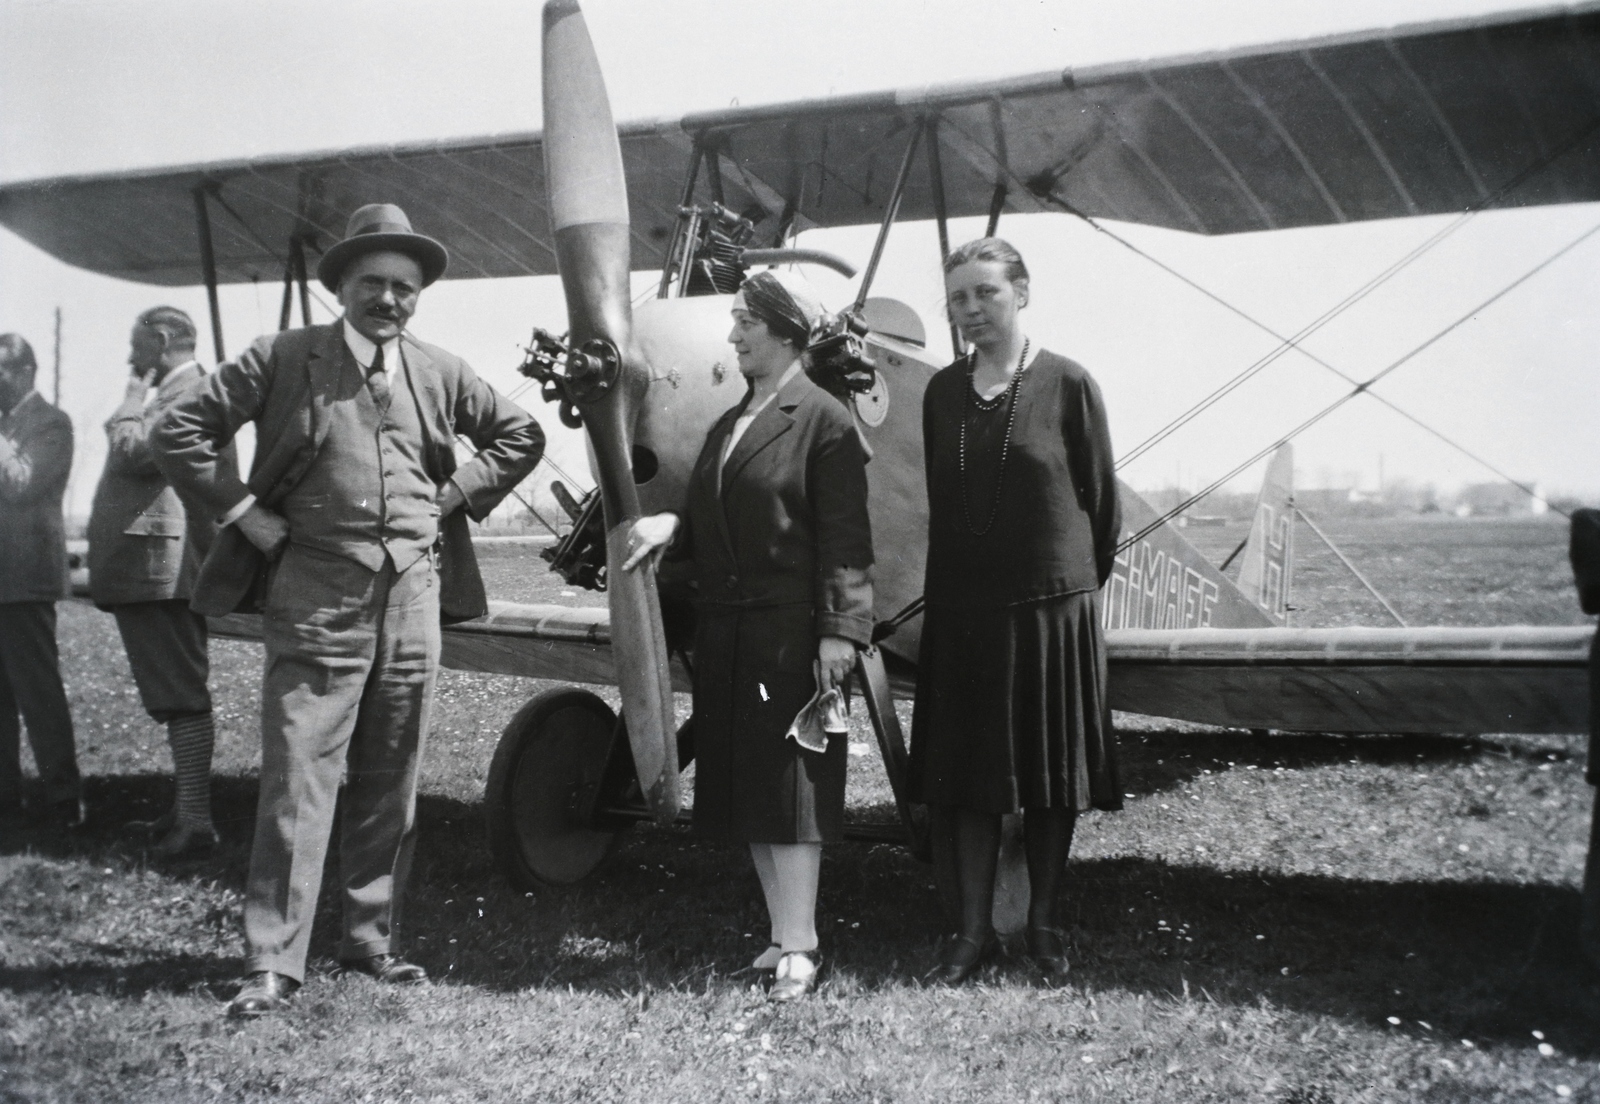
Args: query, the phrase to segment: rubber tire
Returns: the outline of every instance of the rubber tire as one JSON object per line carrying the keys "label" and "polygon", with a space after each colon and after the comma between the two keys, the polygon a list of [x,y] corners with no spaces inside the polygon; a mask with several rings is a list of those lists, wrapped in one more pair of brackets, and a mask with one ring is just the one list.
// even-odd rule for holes
{"label": "rubber tire", "polygon": [[489,847],[498,867],[515,887],[526,892],[571,885],[584,879],[607,857],[617,838],[617,832],[599,831],[574,823],[570,808],[575,787],[600,784],[616,727],[616,716],[608,705],[594,693],[571,686],[541,691],[522,706],[505,729],[491,763],[485,793],[486,824]]}

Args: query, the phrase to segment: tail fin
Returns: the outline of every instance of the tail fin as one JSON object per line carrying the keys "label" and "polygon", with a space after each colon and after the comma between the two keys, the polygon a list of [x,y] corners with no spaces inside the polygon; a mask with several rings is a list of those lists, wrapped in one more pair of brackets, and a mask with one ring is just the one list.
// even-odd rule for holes
{"label": "tail fin", "polygon": [[1243,549],[1238,587],[1280,625],[1288,621],[1293,557],[1293,512],[1294,502],[1292,445],[1284,444],[1273,455],[1264,478],[1250,532]]}
{"label": "tail fin", "polygon": [[[1118,554],[1102,594],[1104,628],[1110,629],[1261,628],[1272,626],[1273,620],[1186,539],[1169,521],[1155,526],[1139,541]],[[1160,516],[1141,496],[1119,481],[1123,510],[1123,539],[1152,525]]]}

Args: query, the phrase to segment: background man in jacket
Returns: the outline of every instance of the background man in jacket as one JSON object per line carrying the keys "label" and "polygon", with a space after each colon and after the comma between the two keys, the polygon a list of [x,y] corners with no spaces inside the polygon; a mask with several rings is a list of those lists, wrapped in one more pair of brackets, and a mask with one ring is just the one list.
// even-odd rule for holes
{"label": "background man in jacket", "polygon": [[[533,469],[543,450],[543,434],[528,415],[477,378],[465,361],[404,334],[420,293],[448,263],[443,245],[415,233],[399,207],[374,203],[352,214],[346,238],[323,254],[317,275],[345,307],[342,321],[263,337],[165,413],[155,429],[158,459],[175,486],[221,519],[224,525],[202,570],[193,605],[205,613],[230,609],[262,589],[256,580],[261,556],[273,561],[263,600],[266,671],[263,688],[261,788],[246,899],[247,978],[228,1012],[251,1017],[274,1010],[301,983],[341,772],[347,768],[339,857],[345,903],[340,963],[386,982],[423,981],[425,972],[394,954],[394,914],[410,861],[419,755],[430,717],[440,649],[441,592],[449,602],[453,571],[465,566],[477,578],[459,509],[480,520]],[[247,484],[224,473],[219,452],[247,420],[256,423],[257,449]],[[466,552],[438,574],[433,548],[453,527],[461,538],[448,546]],[[453,445],[459,433],[477,447],[477,455],[457,469]]]}
{"label": "background man in jacket", "polygon": [[[151,825],[159,838],[153,850],[168,858],[208,851],[216,842],[210,807],[210,770],[214,741],[212,705],[208,689],[207,622],[188,608],[195,577],[217,529],[204,507],[189,513],[156,464],[150,445],[150,427],[168,407],[201,385],[206,373],[195,357],[196,329],[187,313],[165,305],[143,312],[132,329],[129,360],[132,371],[123,400],[106,424],[108,448],[106,464],[95,493],[89,526],[90,591],[97,606],[114,613],[143,706],[153,719],[167,727],[176,784],[174,808]],[[221,462],[232,465],[231,449]]]}
{"label": "background man in jacket", "polygon": [[48,816],[67,827],[77,827],[84,817],[72,722],[59,672],[55,602],[67,594],[68,580],[62,505],[73,454],[73,431],[69,416],[49,403],[33,388],[37,362],[29,344],[16,333],[0,335],[0,819],[15,824],[21,819],[20,731],[18,713],[27,727]]}

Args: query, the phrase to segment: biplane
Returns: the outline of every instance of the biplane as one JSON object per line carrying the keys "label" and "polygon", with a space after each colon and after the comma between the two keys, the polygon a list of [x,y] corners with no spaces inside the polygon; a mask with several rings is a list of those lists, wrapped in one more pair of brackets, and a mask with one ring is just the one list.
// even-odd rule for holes
{"label": "biplane", "polygon": [[[1600,5],[1592,4],[1159,60],[1053,71],[1006,80],[721,110],[615,125],[597,57],[575,0],[548,0],[544,9],[543,132],[7,184],[0,188],[0,223],[66,263],[148,284],[207,286],[216,356],[224,356],[216,293],[219,284],[282,278],[281,326],[310,317],[306,259],[334,242],[353,208],[375,200],[396,202],[452,252],[448,279],[560,274],[569,304],[565,335],[536,332],[524,369],[567,423],[586,428],[596,489],[584,498],[562,491],[572,528],[547,554],[566,581],[607,592],[606,609],[494,602],[488,616],[446,629],[444,662],[460,669],[620,687],[621,718],[593,693],[570,687],[536,695],[499,742],[486,795],[492,842],[508,873],[523,884],[569,884],[589,873],[628,822],[678,814],[677,776],[692,755],[692,734],[677,731],[673,691],[688,689],[688,656],[674,627],[684,601],[670,576],[614,570],[632,518],[677,504],[705,431],[742,393],[724,343],[731,293],[752,266],[817,263],[854,276],[850,262],[795,243],[806,229],[876,224],[879,232],[853,297],[813,346],[810,371],[850,409],[868,447],[879,642],[861,657],[857,680],[897,794],[906,753],[893,703],[913,686],[926,523],[919,399],[937,364],[916,310],[871,292],[886,242],[897,221],[933,220],[944,251],[949,219],[1050,213],[1105,224],[1133,222],[1208,235],[1600,200]],[[1294,532],[1291,433],[1251,460],[1271,459],[1236,581],[1198,552],[1164,513],[1124,486],[1125,533],[1103,600],[1113,706],[1124,711],[1241,728],[1356,733],[1582,732],[1587,728],[1589,627],[1303,629],[1288,627]],[[919,812],[900,800],[900,825],[856,825],[856,836],[924,840]],[[654,297],[630,303],[631,272],[659,270]],[[235,617],[217,630],[250,637],[259,629]]]}

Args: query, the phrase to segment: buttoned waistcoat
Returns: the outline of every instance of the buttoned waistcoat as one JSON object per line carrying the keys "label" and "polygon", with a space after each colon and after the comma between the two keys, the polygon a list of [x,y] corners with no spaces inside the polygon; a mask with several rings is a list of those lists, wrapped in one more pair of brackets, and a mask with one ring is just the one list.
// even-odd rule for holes
{"label": "buttoned waistcoat", "polygon": [[[236,361],[224,363],[193,391],[166,409],[152,428],[157,462],[179,492],[220,517],[251,493],[266,509],[277,509],[308,470],[327,437],[329,404],[335,401],[345,352],[341,322],[259,337]],[[487,608],[462,514],[481,521],[538,464],[545,438],[535,420],[478,378],[466,362],[442,349],[404,335],[403,352],[420,423],[424,469],[437,485],[452,479],[465,497],[466,506],[447,520],[440,538],[451,555],[441,563],[441,603],[450,617],[473,616]],[[221,530],[195,584],[192,608],[209,616],[230,613],[248,602],[264,561],[234,525]],[[256,424],[257,445],[248,479],[229,474],[220,461],[221,451],[247,421]],[[458,467],[454,448],[458,434],[477,448],[476,456]],[[453,602],[451,595],[470,590],[470,601]]]}

